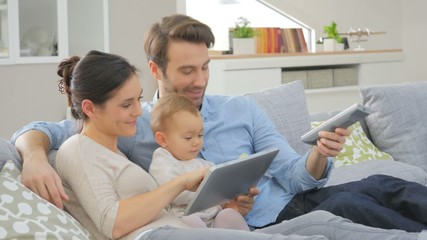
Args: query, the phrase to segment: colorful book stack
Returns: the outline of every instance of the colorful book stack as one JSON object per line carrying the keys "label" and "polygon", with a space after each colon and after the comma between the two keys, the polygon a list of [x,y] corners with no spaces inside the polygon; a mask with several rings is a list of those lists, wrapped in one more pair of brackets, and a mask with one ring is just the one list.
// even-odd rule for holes
{"label": "colorful book stack", "polygon": [[307,44],[303,32],[302,28],[288,28],[268,27],[263,28],[255,28],[256,32],[257,44],[257,53],[285,53],[306,52],[308,51]]}

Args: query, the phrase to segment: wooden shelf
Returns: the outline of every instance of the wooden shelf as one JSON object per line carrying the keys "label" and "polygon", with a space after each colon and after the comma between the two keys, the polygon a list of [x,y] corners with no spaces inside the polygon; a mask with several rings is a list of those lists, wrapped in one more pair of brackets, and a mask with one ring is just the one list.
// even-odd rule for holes
{"label": "wooden shelf", "polygon": [[405,55],[401,49],[390,49],[388,50],[372,50],[358,51],[350,50],[335,52],[300,53],[268,54],[242,55],[212,55],[210,56],[213,61],[222,63],[222,71],[232,70],[254,69],[273,68],[298,67],[318,66],[337,65],[356,64],[378,62],[403,61]]}
{"label": "wooden shelf", "polygon": [[322,51],[318,52],[294,53],[281,53],[259,54],[238,55],[228,54],[218,54],[218,52],[214,51],[210,51],[210,55],[212,59],[235,59],[250,58],[273,57],[288,57],[311,56],[334,55],[360,54],[362,55],[366,54],[381,53],[383,53],[402,52],[402,49],[384,49],[382,50],[366,50],[360,51],[354,50],[336,51],[326,52]]}

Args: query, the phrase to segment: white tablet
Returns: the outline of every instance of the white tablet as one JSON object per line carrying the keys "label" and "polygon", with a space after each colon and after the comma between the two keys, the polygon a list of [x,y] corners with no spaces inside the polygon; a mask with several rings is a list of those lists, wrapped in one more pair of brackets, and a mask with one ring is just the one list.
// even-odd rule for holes
{"label": "white tablet", "polygon": [[301,140],[306,143],[313,145],[316,145],[317,141],[319,137],[318,135],[319,131],[333,131],[337,128],[347,128],[368,115],[373,111],[368,108],[360,104],[356,103],[329,119],[319,126],[311,130],[302,136],[301,135]]}
{"label": "white tablet", "polygon": [[187,215],[224,203],[229,200],[240,194],[246,194],[250,188],[256,186],[279,151],[277,148],[272,148],[246,157],[230,161],[211,167],[203,180],[197,190],[195,196],[185,209],[185,215]]}

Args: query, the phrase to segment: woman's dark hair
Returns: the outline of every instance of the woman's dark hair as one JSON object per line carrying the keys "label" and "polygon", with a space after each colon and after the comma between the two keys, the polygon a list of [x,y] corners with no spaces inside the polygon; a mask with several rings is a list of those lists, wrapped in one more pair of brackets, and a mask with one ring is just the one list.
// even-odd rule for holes
{"label": "woman's dark hair", "polygon": [[66,93],[73,118],[85,120],[87,116],[82,112],[82,101],[86,99],[91,100],[94,104],[102,106],[108,100],[113,96],[114,91],[123,85],[131,76],[137,72],[137,69],[124,58],[117,55],[92,50],[81,59],[76,55],[62,61],[58,66],[57,74],[62,78],[58,84],[60,93]]}
{"label": "woman's dark hair", "polygon": [[203,23],[188,16],[180,14],[176,14],[171,16],[165,17],[158,23],[153,24],[147,33],[144,42],[144,49],[146,53],[148,61],[152,60],[161,68],[163,73],[166,74],[167,60],[167,52],[171,41],[180,41],[196,43],[204,43],[209,48],[214,45],[215,39],[210,27]]}

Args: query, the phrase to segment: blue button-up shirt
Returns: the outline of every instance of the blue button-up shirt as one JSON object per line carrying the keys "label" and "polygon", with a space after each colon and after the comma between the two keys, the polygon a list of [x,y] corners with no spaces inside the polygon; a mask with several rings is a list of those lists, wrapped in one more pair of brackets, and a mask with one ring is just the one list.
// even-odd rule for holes
{"label": "blue button-up shirt", "polygon": [[[279,148],[279,152],[269,168],[268,173],[261,181],[258,186],[260,193],[256,198],[253,208],[245,217],[249,225],[257,227],[262,227],[275,221],[279,213],[295,194],[305,190],[322,187],[326,182],[332,166],[332,159],[329,159],[325,177],[318,181],[308,173],[305,166],[308,153],[301,156],[292,149],[285,138],[276,131],[272,122],[264,111],[251,99],[241,96],[216,96],[206,95],[203,101],[201,111],[204,123],[204,146],[198,156],[215,163],[220,163],[238,158],[242,153],[251,154],[274,147]],[[132,161],[148,171],[154,150],[159,147],[154,138],[149,124],[150,120],[150,113],[157,100],[156,96],[151,102],[142,103],[143,113],[138,119],[136,136],[131,137],[119,138],[119,149]],[[34,122],[24,127],[14,134],[12,141],[13,143],[20,134],[32,129],[40,130],[48,136],[51,142],[51,149],[57,149],[70,136],[78,132],[75,121],[65,120],[57,123],[49,122]]]}

